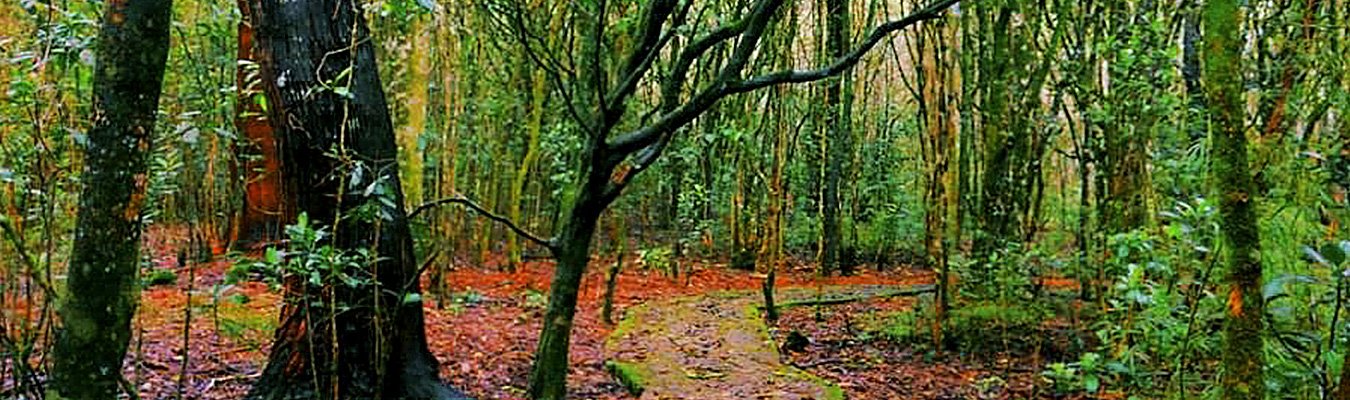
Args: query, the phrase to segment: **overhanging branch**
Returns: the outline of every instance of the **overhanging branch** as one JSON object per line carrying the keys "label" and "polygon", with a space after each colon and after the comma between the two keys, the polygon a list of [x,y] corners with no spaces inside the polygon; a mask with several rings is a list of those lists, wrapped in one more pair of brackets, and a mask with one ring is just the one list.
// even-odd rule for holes
{"label": "overhanging branch", "polygon": [[507,218],[493,213],[475,202],[463,196],[458,194],[454,196],[424,203],[416,207],[408,215],[409,219],[413,218],[422,212],[442,205],[454,203],[463,205],[473,210],[484,217],[501,224],[505,226],[519,236],[548,249],[553,250],[555,246],[552,240],[546,240],[522,228],[514,222]]}
{"label": "overhanging branch", "polygon": [[940,0],[903,18],[877,26],[858,47],[824,67],[812,70],[785,70],[758,76],[737,82],[730,83],[725,90],[726,95],[741,93],[779,84],[812,82],[835,76],[852,67],[868,52],[891,33],[908,27],[922,21],[939,18],[946,9],[958,3],[961,0]]}
{"label": "overhanging branch", "polygon": [[742,35],[742,41],[728,65],[714,82],[683,104],[663,114],[653,123],[616,137],[608,143],[608,147],[616,151],[615,158],[622,158],[655,144],[663,136],[696,118],[724,97],[780,84],[813,82],[838,75],[857,64],[862,57],[890,34],[923,21],[939,18],[945,10],[957,4],[961,0],[940,0],[902,18],[880,25],[873,29],[866,39],[851,51],[824,67],[812,70],[785,70],[741,80],[738,75],[753,52],[768,16],[763,13],[772,13],[781,2],[770,0],[760,0],[747,19],[695,42],[707,43],[694,47],[696,55],[701,50],[699,46],[709,45]]}

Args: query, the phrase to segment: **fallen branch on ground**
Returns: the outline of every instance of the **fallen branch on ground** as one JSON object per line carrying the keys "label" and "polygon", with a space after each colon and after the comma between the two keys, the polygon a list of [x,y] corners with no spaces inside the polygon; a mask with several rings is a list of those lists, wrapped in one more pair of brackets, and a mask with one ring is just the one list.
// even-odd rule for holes
{"label": "fallen branch on ground", "polygon": [[[828,305],[835,305],[855,302],[872,299],[877,299],[908,296],[915,296],[928,293],[932,293],[936,291],[936,287],[932,285],[920,285],[904,289],[877,293],[873,294],[843,297],[835,297],[813,298],[783,302],[776,305],[777,308],[783,308],[805,306]],[[758,308],[762,309],[764,307],[759,304]]]}

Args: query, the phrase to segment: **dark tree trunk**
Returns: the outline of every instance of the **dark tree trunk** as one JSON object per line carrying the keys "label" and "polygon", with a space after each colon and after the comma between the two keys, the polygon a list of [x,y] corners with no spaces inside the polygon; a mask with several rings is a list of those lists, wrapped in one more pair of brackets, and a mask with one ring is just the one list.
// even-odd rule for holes
{"label": "dark tree trunk", "polygon": [[[248,10],[256,32],[255,50],[272,121],[287,121],[276,127],[286,192],[295,194],[296,211],[307,213],[314,222],[332,226],[333,237],[325,243],[342,250],[369,249],[379,254],[379,261],[364,267],[378,287],[333,285],[319,290],[291,278],[267,367],[247,397],[251,399],[372,398],[407,398],[442,399],[460,396],[440,381],[436,362],[426,344],[422,306],[417,268],[398,174],[395,138],[369,35],[357,3],[350,0],[295,1],[275,0],[250,0]],[[333,317],[309,308],[306,298],[340,302],[346,309]]]}
{"label": "dark tree trunk", "polygon": [[56,335],[49,399],[110,399],[116,397],[122,379],[120,372],[131,333],[130,323],[139,297],[138,276],[141,215],[148,180],[146,155],[150,147],[169,44],[171,0],[130,0],[106,3],[99,39],[97,64],[94,80],[94,122],[88,138],[74,245],[68,272],[66,297],[59,308],[62,325]]}
{"label": "dark tree trunk", "polygon": [[[840,182],[851,153],[851,80],[847,73],[829,81],[825,89],[825,104],[826,114],[824,123],[827,133],[822,143],[827,149],[827,161],[822,191],[822,216],[821,270],[827,275],[841,270],[840,250],[843,245],[840,220],[841,198]],[[825,0],[826,20],[826,55],[832,59],[840,57],[849,49],[850,17],[847,2],[840,0]]]}
{"label": "dark tree trunk", "polygon": [[1221,385],[1221,398],[1227,400],[1258,400],[1264,398],[1263,322],[1264,308],[1261,286],[1260,242],[1255,203],[1256,193],[1248,164],[1247,143],[1244,126],[1245,119],[1241,65],[1242,29],[1238,22],[1239,6],[1237,0],[1211,0],[1204,4],[1204,77],[1212,138],[1213,176],[1220,201],[1221,228],[1227,243],[1227,304],[1225,316]]}
{"label": "dark tree trunk", "polygon": [[566,394],[565,384],[568,370],[568,351],[580,284],[589,262],[590,251],[600,215],[613,199],[603,195],[615,166],[604,161],[608,156],[593,142],[586,154],[590,155],[589,165],[585,180],[561,226],[552,251],[557,262],[550,288],[549,300],[530,378],[530,399],[564,399]]}
{"label": "dark tree trunk", "polygon": [[[1012,175],[1015,134],[1007,120],[1011,113],[1008,96],[1008,60],[1012,51],[1010,42],[1012,11],[1009,6],[999,8],[985,7],[976,8],[985,10],[980,20],[982,35],[994,41],[985,58],[979,61],[983,70],[980,75],[983,97],[982,101],[983,165],[979,222],[979,229],[976,234],[975,251],[977,257],[986,257],[1006,241],[1014,237],[1016,229],[1014,179]],[[986,274],[981,270],[971,278],[983,278]]]}

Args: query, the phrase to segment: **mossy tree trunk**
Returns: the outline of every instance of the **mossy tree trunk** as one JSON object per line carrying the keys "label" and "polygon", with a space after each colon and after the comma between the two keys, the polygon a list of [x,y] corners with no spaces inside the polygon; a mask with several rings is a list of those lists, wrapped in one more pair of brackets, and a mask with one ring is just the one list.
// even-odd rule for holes
{"label": "mossy tree trunk", "polygon": [[[823,186],[821,190],[821,216],[822,232],[820,253],[821,271],[827,275],[835,272],[848,273],[841,266],[841,249],[843,245],[840,210],[842,202],[840,184],[851,155],[852,139],[851,121],[852,107],[852,80],[847,72],[828,81],[824,90],[825,114],[823,123],[825,132],[820,144],[826,148],[825,155],[826,163]],[[825,11],[826,57],[831,60],[841,57],[848,51],[851,28],[851,18],[848,2],[841,0],[823,0],[823,7]]]}
{"label": "mossy tree trunk", "polygon": [[150,148],[168,51],[172,0],[130,0],[106,3],[100,31],[94,80],[93,125],[89,131],[73,249],[68,270],[66,297],[60,303],[61,326],[57,332],[53,353],[52,379],[46,396],[51,399],[114,399],[123,380],[121,372],[140,291],[138,277],[140,258],[141,214],[148,184],[146,156]]}
{"label": "mossy tree trunk", "polygon": [[935,346],[940,346],[943,326],[949,306],[949,279],[948,256],[951,225],[955,224],[954,212],[956,207],[957,191],[954,171],[951,167],[951,161],[956,158],[957,138],[960,133],[960,112],[958,108],[960,81],[955,57],[957,53],[953,23],[939,21],[923,28],[918,36],[921,77],[918,81],[920,92],[920,121],[924,131],[921,143],[926,175],[925,206],[925,245],[928,261],[937,274],[937,290],[932,330]]}
{"label": "mossy tree trunk", "polygon": [[1244,125],[1245,121],[1241,51],[1243,45],[1242,26],[1239,22],[1242,10],[1237,0],[1210,0],[1205,3],[1203,13],[1203,79],[1209,112],[1213,177],[1220,204],[1220,225],[1226,239],[1227,275],[1225,280],[1227,303],[1224,328],[1221,386],[1221,398],[1227,400],[1258,400],[1264,398],[1263,318],[1264,308],[1261,286],[1262,279],[1259,227],[1256,217],[1256,194],[1248,162],[1247,142]]}

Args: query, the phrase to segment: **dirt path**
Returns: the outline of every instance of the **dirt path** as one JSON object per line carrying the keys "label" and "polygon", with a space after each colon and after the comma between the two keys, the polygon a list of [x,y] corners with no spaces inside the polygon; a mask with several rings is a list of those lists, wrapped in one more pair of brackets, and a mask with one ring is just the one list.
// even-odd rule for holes
{"label": "dirt path", "polygon": [[[757,307],[763,303],[758,291],[735,291],[657,301],[630,309],[625,319],[610,337],[605,346],[610,362],[606,365],[631,388],[641,387],[643,399],[697,398],[702,399],[844,399],[843,391],[834,384],[784,363]],[[891,286],[862,285],[826,287],[820,291],[800,288],[778,291],[776,302],[790,305],[818,298],[846,301],[853,299],[917,294],[931,290],[930,286]]]}

